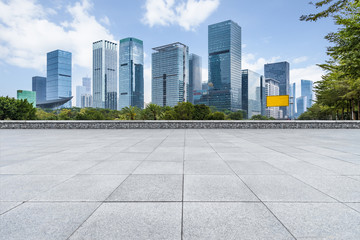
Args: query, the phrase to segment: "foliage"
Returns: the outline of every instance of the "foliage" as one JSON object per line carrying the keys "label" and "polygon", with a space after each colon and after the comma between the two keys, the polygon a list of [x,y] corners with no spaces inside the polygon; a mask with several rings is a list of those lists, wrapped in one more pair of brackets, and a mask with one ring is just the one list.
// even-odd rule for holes
{"label": "foliage", "polygon": [[176,112],[176,119],[179,120],[192,120],[193,118],[194,113],[195,109],[193,104],[188,102],[179,102],[174,108],[175,114]]}
{"label": "foliage", "polygon": [[129,106],[131,107],[127,107],[123,108],[121,112],[124,114],[126,119],[129,120],[135,120],[138,112],[139,112],[140,109],[136,108],[138,107]]}
{"label": "foliage", "polygon": [[215,112],[211,114],[210,114],[208,118],[210,120],[225,120],[225,113],[221,112]]}
{"label": "foliage", "polygon": [[321,105],[316,103],[304,113],[299,116],[298,119],[299,120],[329,120],[333,117],[330,117],[331,113],[330,107],[322,106]]}
{"label": "foliage", "polygon": [[275,120],[275,118],[271,117],[270,118],[266,116],[260,115],[253,115],[251,118],[251,120]]}
{"label": "foliage", "polygon": [[199,105],[195,105],[194,107],[193,120],[204,120],[208,119],[209,115],[211,114],[211,110],[210,109],[207,105],[203,104]]}
{"label": "foliage", "polygon": [[158,120],[161,113],[161,107],[155,104],[151,103],[150,104],[146,106],[145,111],[147,111],[148,114],[152,121],[153,120]]}
{"label": "foliage", "polygon": [[242,120],[244,117],[244,112],[242,111],[238,111],[236,112],[232,112],[227,115],[227,119],[232,120]]}
{"label": "foliage", "polygon": [[36,110],[31,103],[29,103],[26,99],[24,100],[19,100],[6,96],[8,97],[0,97],[0,120],[36,120]]}

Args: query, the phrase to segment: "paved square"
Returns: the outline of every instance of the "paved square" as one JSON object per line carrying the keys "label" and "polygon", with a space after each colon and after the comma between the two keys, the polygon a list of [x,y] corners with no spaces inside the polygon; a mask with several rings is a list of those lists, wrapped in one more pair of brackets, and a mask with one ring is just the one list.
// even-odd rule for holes
{"label": "paved square", "polygon": [[360,239],[360,130],[276,130],[176,129],[130,130],[0,130],[0,240],[28,239],[178,239]]}

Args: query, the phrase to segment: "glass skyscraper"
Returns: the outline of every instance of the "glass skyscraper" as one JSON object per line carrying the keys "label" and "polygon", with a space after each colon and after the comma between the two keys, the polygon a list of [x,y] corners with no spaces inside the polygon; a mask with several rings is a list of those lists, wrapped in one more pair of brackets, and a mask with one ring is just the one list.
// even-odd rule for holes
{"label": "glass skyscraper", "polygon": [[224,109],[235,111],[240,110],[242,106],[242,95],[241,86],[242,82],[241,57],[242,52],[241,49],[242,45],[241,40],[241,27],[236,23],[230,20],[208,26],[208,41],[209,63],[209,87],[210,85],[209,94],[209,105],[214,106],[219,110],[226,110]]}
{"label": "glass skyscraper", "polygon": [[82,86],[86,87],[86,94],[91,94],[91,78],[87,77],[83,77],[82,80]]}
{"label": "glass skyscraper", "polygon": [[190,54],[189,57],[189,78],[188,97],[188,102],[190,102],[194,104],[194,95],[195,93],[197,97],[199,93],[198,91],[202,90],[202,61],[201,57],[195,54]]}
{"label": "glass skyscraper", "polygon": [[93,43],[93,107],[98,108],[104,108],[108,109],[117,110],[117,44],[106,40],[101,40]]}
{"label": "glass skyscraper", "polygon": [[301,96],[305,96],[307,97],[307,101],[306,105],[308,109],[309,108],[313,105],[313,81],[307,80],[301,80]]}
{"label": "glass skyscraper", "polygon": [[242,108],[247,114],[248,119],[255,115],[261,115],[265,114],[265,106],[264,102],[265,94],[265,84],[264,77],[257,73],[250,70],[244,69],[246,70],[242,70]]}
{"label": "glass skyscraper", "polygon": [[187,86],[189,83],[189,61],[188,57],[189,53],[189,47],[183,44],[179,42],[159,47],[153,48],[154,52],[152,55],[152,103],[162,106],[175,106],[179,102],[183,102],[187,101]]}
{"label": "glass skyscraper", "polygon": [[[281,62],[275,63],[265,64],[264,70],[265,78],[270,78],[279,81],[279,95],[289,95],[290,91],[290,65],[289,63],[285,61],[286,62]],[[290,113],[289,112],[289,107],[280,107],[280,111],[281,110],[283,114],[283,118],[288,118]]]}
{"label": "glass skyscraper", "polygon": [[119,110],[125,107],[135,106],[143,110],[144,106],[144,62],[143,41],[135,38],[128,38],[120,40],[119,46],[119,106]]}
{"label": "glass skyscraper", "polygon": [[307,110],[308,106],[307,105],[308,101],[307,96],[302,96],[296,99],[297,107],[297,117],[298,117]]}
{"label": "glass skyscraper", "polygon": [[[46,100],[55,100],[63,98],[67,98],[72,96],[72,54],[69,52],[61,50],[57,50],[47,53],[47,70],[46,93]],[[71,108],[71,101],[69,101],[57,108]]]}
{"label": "glass skyscraper", "polygon": [[36,101],[39,102],[45,102],[46,100],[46,77],[44,77],[34,76],[32,79],[32,91],[36,92]]}
{"label": "glass skyscraper", "polygon": [[36,92],[34,91],[28,91],[22,90],[18,90],[17,93],[17,99],[21,100],[25,100],[26,99],[29,103],[33,105],[34,108],[36,108]]}

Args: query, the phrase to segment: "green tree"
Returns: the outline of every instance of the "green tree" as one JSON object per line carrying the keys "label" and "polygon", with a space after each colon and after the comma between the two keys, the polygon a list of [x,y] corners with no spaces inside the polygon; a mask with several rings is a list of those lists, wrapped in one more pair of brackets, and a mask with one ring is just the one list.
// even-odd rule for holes
{"label": "green tree", "polygon": [[225,113],[221,112],[215,112],[211,114],[210,114],[208,119],[211,120],[225,120]]}
{"label": "green tree", "polygon": [[270,118],[266,116],[260,115],[253,115],[251,118],[251,120],[275,120],[275,118],[271,117]]}
{"label": "green tree", "polygon": [[145,110],[147,111],[150,116],[152,120],[158,120],[159,116],[161,113],[161,107],[155,104],[151,103],[150,104],[146,106]]}
{"label": "green tree", "polygon": [[58,118],[56,114],[52,112],[47,112],[42,109],[36,109],[36,118],[39,120],[57,120]]}
{"label": "green tree", "polygon": [[125,115],[127,120],[135,120],[138,112],[139,112],[139,109],[135,107],[131,106],[123,108],[121,112]]}
{"label": "green tree", "polygon": [[195,109],[193,104],[189,102],[179,102],[174,108],[174,112],[175,110],[177,120],[192,120],[193,118],[194,113]]}
{"label": "green tree", "polygon": [[193,120],[204,120],[208,119],[209,115],[211,114],[211,110],[210,109],[207,105],[203,104],[199,104],[201,105],[195,105],[194,107]]}
{"label": "green tree", "polygon": [[239,110],[240,111],[234,112],[232,112],[227,115],[227,119],[234,120],[242,120],[244,116],[244,112]]}
{"label": "green tree", "polygon": [[34,106],[26,100],[18,100],[13,98],[9,98],[8,96],[6,97],[0,97],[0,120],[10,119],[11,120],[36,120],[36,108],[32,107]]}

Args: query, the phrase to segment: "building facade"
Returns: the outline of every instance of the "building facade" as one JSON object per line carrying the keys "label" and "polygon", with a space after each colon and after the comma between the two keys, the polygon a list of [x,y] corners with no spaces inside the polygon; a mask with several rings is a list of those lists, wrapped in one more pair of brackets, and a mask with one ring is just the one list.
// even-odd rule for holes
{"label": "building facade", "polygon": [[87,90],[85,86],[76,86],[76,107],[82,108],[81,99],[83,95],[87,94],[87,93],[86,89]]}
{"label": "building facade", "polygon": [[[280,91],[279,86],[279,81],[278,81],[274,79],[268,78],[269,79],[265,79],[265,96],[278,96]],[[266,107],[266,116],[268,117],[272,117],[276,119],[281,118],[282,115],[279,109],[279,107]]]}
{"label": "building facade", "polygon": [[26,100],[33,105],[34,108],[36,108],[36,92],[34,91],[18,90],[17,91],[17,99],[22,100]]}
{"label": "building facade", "polygon": [[308,106],[307,105],[308,101],[307,96],[302,96],[296,99],[297,107],[297,117],[298,117],[307,110]]}
{"label": "building facade", "polygon": [[98,108],[104,108],[108,109],[117,110],[117,44],[106,40],[101,40],[93,43],[93,107]]}
{"label": "building facade", "polygon": [[152,103],[162,106],[174,106],[178,103],[187,101],[187,87],[189,83],[189,61],[188,57],[189,53],[189,47],[183,44],[178,42],[175,43],[159,47],[152,49],[155,51],[152,55]]}
{"label": "building facade", "polygon": [[[47,53],[47,69],[46,92],[46,100],[55,100],[63,98],[68,98],[72,96],[72,54],[69,52],[61,50],[57,50]],[[57,108],[71,108],[71,101],[69,101],[64,104]]]}
{"label": "building facade", "polygon": [[46,100],[46,77],[44,77],[34,76],[32,79],[32,91],[36,92],[36,102],[45,102]]}
{"label": "building facade", "polygon": [[[285,61],[286,62],[281,62],[275,63],[265,64],[264,69],[264,74],[266,79],[269,78],[279,81],[279,95],[289,95],[290,93],[290,65],[289,63]],[[280,107],[281,112],[282,110],[283,118],[289,118],[290,110],[289,112],[289,107]]]}
{"label": "building facade", "polygon": [[241,49],[242,45],[241,34],[241,27],[236,23],[230,20],[211,25],[208,26],[208,42],[209,64],[209,102],[210,106],[214,106],[219,110],[230,110],[234,111],[241,110],[242,104],[242,93],[241,89],[242,79],[241,63],[242,59],[242,53]]}
{"label": "building facade", "polygon": [[91,94],[83,94],[85,95],[81,95],[81,108],[87,108],[92,107],[93,103],[93,99]]}
{"label": "building facade", "polygon": [[290,86],[290,104],[289,108],[290,114],[290,119],[294,119],[296,116],[296,83],[292,83]]}
{"label": "building facade", "polygon": [[301,96],[306,96],[307,98],[307,100],[306,107],[309,108],[313,105],[314,100],[313,85],[313,81],[307,80],[301,80]]}
{"label": "building facade", "polygon": [[82,80],[82,86],[86,87],[86,94],[91,94],[91,78],[87,77],[83,77]]}
{"label": "building facade", "polygon": [[264,102],[265,94],[265,84],[264,77],[257,73],[247,69],[242,70],[242,109],[246,112],[248,120],[255,115],[265,115],[265,106]]}
{"label": "building facade", "polygon": [[188,102],[190,102],[194,104],[194,94],[197,94],[196,96],[198,96],[198,92],[196,92],[202,90],[202,61],[201,57],[195,54],[190,54],[189,57],[189,78],[188,97]]}
{"label": "building facade", "polygon": [[120,40],[119,45],[119,98],[118,109],[120,110],[125,107],[135,106],[143,110],[144,106],[144,62],[143,41],[135,38],[128,38]]}

